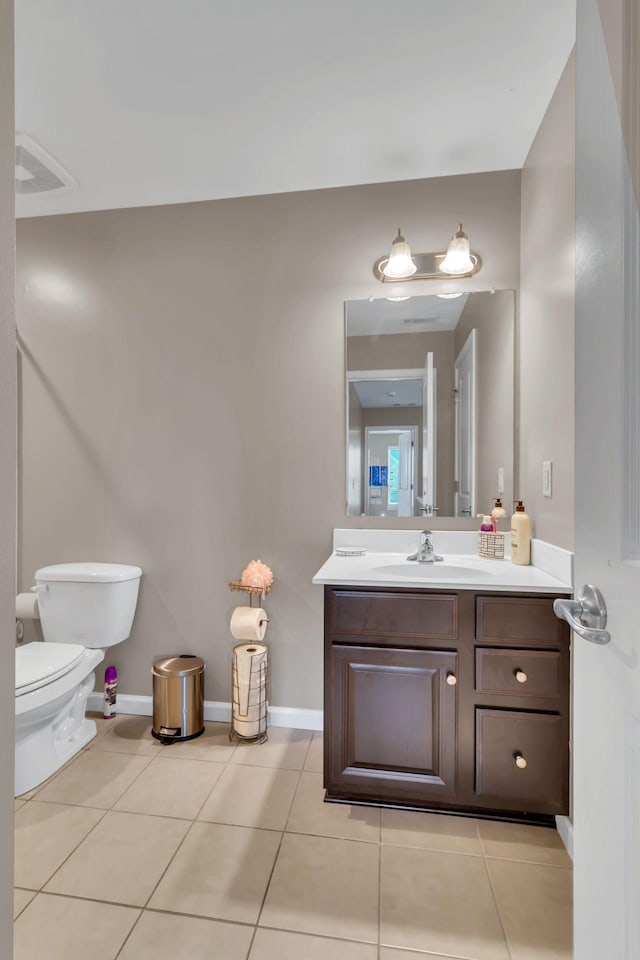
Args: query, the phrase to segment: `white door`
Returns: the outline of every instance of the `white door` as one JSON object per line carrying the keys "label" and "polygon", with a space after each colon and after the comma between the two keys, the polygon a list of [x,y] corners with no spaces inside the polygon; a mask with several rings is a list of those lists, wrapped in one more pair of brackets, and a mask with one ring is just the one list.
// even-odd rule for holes
{"label": "white door", "polygon": [[437,512],[436,468],[437,428],[436,395],[436,373],[433,363],[433,353],[429,351],[425,364],[423,382],[423,427],[422,450],[422,490],[421,507],[425,516],[430,516]]}
{"label": "white door", "polygon": [[456,359],[454,371],[455,391],[455,482],[454,508],[455,516],[473,516],[475,512],[475,452],[476,424],[475,379],[476,353],[476,330],[473,329]]}
{"label": "white door", "polygon": [[578,960],[638,960],[640,954],[640,339],[638,280],[639,119],[640,115],[639,9],[637,0],[580,0],[578,6],[576,210],[577,260],[576,341],[576,532],[575,587],[591,583],[601,590],[608,609],[609,644],[601,647],[573,633],[574,697],[573,761],[574,765],[574,957]]}

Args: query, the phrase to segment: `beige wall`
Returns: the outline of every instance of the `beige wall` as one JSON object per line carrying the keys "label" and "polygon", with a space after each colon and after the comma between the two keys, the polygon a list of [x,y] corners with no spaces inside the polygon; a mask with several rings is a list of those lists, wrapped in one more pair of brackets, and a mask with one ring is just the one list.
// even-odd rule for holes
{"label": "beige wall", "polygon": [[13,26],[13,5],[11,0],[0,0],[0,445],[2,452],[0,459],[0,631],[0,713],[2,724],[2,736],[0,740],[0,895],[0,957],[9,959],[12,955],[13,880],[13,821],[14,711],[15,697],[14,674],[14,647],[11,639],[15,634],[15,559],[16,387],[16,356],[14,314],[14,252],[15,236],[14,213]]}
{"label": "beige wall", "polygon": [[[227,622],[238,599],[226,585],[253,556],[272,564],[277,582],[266,603],[271,617],[272,703],[317,708],[322,704],[322,589],[310,580],[330,552],[332,528],[339,526],[403,526],[419,530],[424,520],[345,519],[344,300],[384,295],[371,270],[400,224],[416,249],[441,249],[461,219],[485,263],[482,272],[465,283],[469,289],[517,288],[519,271],[520,172],[509,172],[172,206],[40,218],[19,223],[19,326],[24,343],[21,587],[29,588],[33,571],[42,564],[83,558],[140,563],[145,572],[132,638],[109,656],[119,669],[122,693],[149,694],[151,660],[162,653],[192,651],[207,659],[206,697],[229,700],[230,639]],[[411,283],[412,294],[445,290],[446,281]]]}
{"label": "beige wall", "polygon": [[477,329],[477,430],[476,473],[477,491],[476,512],[488,514],[497,495],[498,468],[502,466],[504,473],[504,492],[500,495],[509,517],[513,498],[515,362],[514,352],[515,324],[515,296],[513,291],[500,291],[495,293],[476,294],[468,299],[455,331],[455,357],[459,355],[472,329]]}
{"label": "beige wall", "polygon": [[[437,433],[436,470],[436,498],[441,518],[453,515],[454,449],[453,445],[454,423],[453,385],[454,341],[453,330],[440,332],[388,334],[381,336],[357,336],[347,338],[347,369],[353,370],[398,369],[423,369],[429,352],[433,352],[436,372]],[[403,415],[403,422],[413,423]]]}
{"label": "beige wall", "polygon": [[[575,59],[571,56],[529,154],[522,173],[521,277],[519,343],[520,409],[519,459],[520,491],[532,520],[534,535],[568,549],[574,545],[574,445],[575,221]],[[550,499],[542,497],[542,463],[545,459],[553,462],[553,495]]]}

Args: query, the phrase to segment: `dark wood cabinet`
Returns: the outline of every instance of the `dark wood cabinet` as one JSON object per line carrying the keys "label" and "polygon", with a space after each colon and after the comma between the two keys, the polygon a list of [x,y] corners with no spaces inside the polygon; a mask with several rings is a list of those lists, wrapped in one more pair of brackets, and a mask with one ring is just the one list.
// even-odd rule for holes
{"label": "dark wood cabinet", "polygon": [[377,803],[523,819],[542,819],[568,811],[569,729],[569,629],[552,614],[553,597],[505,595],[460,591],[325,587],[325,784],[327,800]]}

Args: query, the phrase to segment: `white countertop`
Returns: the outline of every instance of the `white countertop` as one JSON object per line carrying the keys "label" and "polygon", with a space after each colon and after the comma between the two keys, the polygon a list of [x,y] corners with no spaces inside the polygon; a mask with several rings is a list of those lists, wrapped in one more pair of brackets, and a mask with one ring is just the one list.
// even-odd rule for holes
{"label": "white countertop", "polygon": [[[538,565],[520,566],[507,560],[486,560],[475,555],[477,535],[459,531],[434,531],[433,539],[436,552],[444,557],[444,561],[426,564],[407,561],[407,555],[418,547],[418,531],[389,531],[335,530],[334,535],[334,551],[313,578],[313,583],[352,586],[433,588],[534,593],[572,594],[571,582],[572,554],[540,541],[532,541],[532,558]],[[346,557],[335,555],[336,546],[357,546],[367,550],[366,555]]]}

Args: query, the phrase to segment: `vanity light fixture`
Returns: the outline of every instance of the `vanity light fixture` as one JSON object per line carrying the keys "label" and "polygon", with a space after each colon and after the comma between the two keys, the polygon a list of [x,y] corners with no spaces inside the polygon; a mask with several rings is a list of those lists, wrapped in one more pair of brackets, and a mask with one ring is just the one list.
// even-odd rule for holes
{"label": "vanity light fixture", "polygon": [[442,299],[455,299],[465,295],[463,292],[456,292],[454,293],[439,293],[435,296]]}
{"label": "vanity light fixture", "polygon": [[[470,250],[468,237],[460,223],[459,229],[454,235],[449,243],[446,253],[411,253],[409,245],[399,228],[389,254],[378,259],[373,266],[374,276],[381,282],[399,282],[412,280],[443,279],[450,277],[458,279],[475,275],[482,268],[482,261],[479,255]],[[440,295],[453,298],[462,294]]]}

